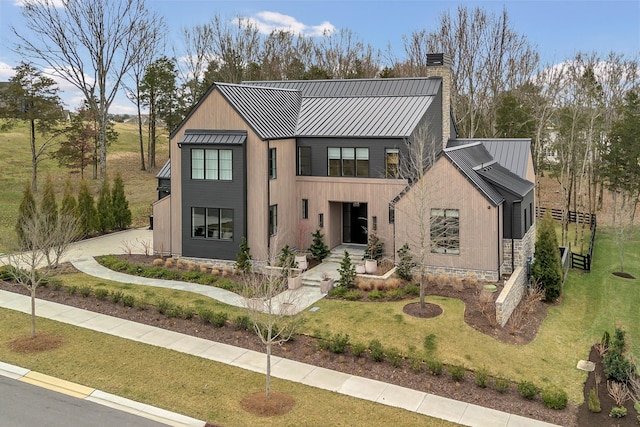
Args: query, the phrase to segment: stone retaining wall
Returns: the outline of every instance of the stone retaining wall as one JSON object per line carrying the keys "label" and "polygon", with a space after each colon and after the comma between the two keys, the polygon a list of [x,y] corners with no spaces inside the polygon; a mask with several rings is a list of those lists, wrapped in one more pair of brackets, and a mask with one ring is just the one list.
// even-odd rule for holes
{"label": "stone retaining wall", "polygon": [[495,303],[496,307],[496,320],[503,328],[520,302],[526,290],[527,284],[527,280],[526,267],[517,267],[507,282]]}

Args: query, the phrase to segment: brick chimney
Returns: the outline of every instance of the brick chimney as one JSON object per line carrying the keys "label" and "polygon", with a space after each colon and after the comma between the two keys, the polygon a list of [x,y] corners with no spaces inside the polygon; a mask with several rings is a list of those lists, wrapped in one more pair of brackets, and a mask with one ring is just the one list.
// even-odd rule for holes
{"label": "brick chimney", "polygon": [[432,54],[427,54],[427,66],[425,70],[426,77],[431,77],[433,76],[442,78],[442,127],[443,131],[442,140],[443,148],[446,148],[447,143],[451,136],[451,126],[452,120],[451,113],[452,109],[451,100],[452,74],[452,64],[450,56],[445,53],[436,53]]}

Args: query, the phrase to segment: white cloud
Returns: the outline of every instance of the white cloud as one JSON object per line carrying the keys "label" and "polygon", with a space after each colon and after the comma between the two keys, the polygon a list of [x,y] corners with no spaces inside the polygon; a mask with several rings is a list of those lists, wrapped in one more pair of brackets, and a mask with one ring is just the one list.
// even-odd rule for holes
{"label": "white cloud", "polygon": [[257,27],[260,33],[268,34],[275,30],[283,30],[290,31],[295,34],[313,37],[321,36],[326,32],[331,33],[337,30],[330,22],[325,21],[318,25],[308,25],[299,21],[294,17],[276,12],[268,11],[263,11],[255,14],[255,16],[245,18]]}
{"label": "white cloud", "polygon": [[14,76],[15,72],[12,66],[6,63],[2,62],[0,62],[0,81],[8,81],[10,78]]}

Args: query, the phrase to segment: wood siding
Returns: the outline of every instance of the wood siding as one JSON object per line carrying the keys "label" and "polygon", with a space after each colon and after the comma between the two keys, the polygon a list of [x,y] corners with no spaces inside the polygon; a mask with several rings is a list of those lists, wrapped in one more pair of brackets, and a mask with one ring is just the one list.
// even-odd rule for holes
{"label": "wood siding", "polygon": [[[407,243],[416,252],[419,246],[419,225],[415,218],[424,218],[428,223],[431,208],[459,209],[459,218],[460,254],[447,254],[427,253],[427,265],[458,269],[490,270],[497,271],[502,259],[501,236],[502,220],[500,207],[493,206],[455,167],[447,158],[441,157],[423,178],[423,182],[429,185],[424,187],[424,197],[420,196],[420,184],[416,184],[396,205],[396,249]],[[427,245],[430,240],[430,234],[427,226],[426,235]],[[422,217],[419,211],[425,212]]]}
{"label": "wood siding", "polygon": [[152,212],[154,220],[153,235],[153,250],[154,254],[160,254],[164,255],[172,253],[171,236],[171,218],[170,214],[171,204],[171,195],[157,201],[152,204]]}
{"label": "wood siding", "polygon": [[[304,248],[308,246],[300,246],[305,240],[307,232],[303,228],[308,221],[301,222],[301,199],[296,198],[296,148],[295,139],[269,141],[269,148],[276,148],[276,158],[277,174],[275,179],[269,179],[269,205],[278,205],[277,234],[271,237],[270,247],[271,253],[277,253],[285,245]],[[268,221],[268,213],[261,218],[256,217],[255,220]],[[249,211],[249,217],[254,216],[254,212]]]}

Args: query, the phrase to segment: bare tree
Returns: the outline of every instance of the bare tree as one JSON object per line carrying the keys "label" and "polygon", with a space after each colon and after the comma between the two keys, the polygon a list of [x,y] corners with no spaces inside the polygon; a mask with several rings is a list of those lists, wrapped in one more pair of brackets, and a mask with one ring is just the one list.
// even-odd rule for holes
{"label": "bare tree", "polygon": [[266,397],[270,397],[271,377],[271,356],[273,346],[282,344],[290,340],[293,335],[304,320],[299,316],[293,315],[300,298],[298,290],[288,290],[288,274],[283,274],[283,269],[275,268],[275,256],[269,256],[269,261],[261,263],[265,266],[258,272],[244,274],[241,294],[244,300],[254,331],[265,347],[266,359]]}
{"label": "bare tree", "polygon": [[122,79],[139,59],[139,47],[150,34],[154,34],[161,20],[147,8],[145,0],[123,0],[88,2],[81,0],[62,0],[62,7],[58,7],[55,0],[23,0],[23,14],[26,31],[12,26],[12,30],[19,40],[16,49],[20,54],[45,62],[59,76],[70,83],[82,92],[90,107],[96,114],[99,126],[100,179],[104,179],[106,172],[107,134],[108,112],[120,86]]}
{"label": "bare tree", "polygon": [[[39,209],[32,217],[26,218],[22,225],[23,235],[23,247],[30,248],[24,252],[16,251],[8,256],[8,263],[11,267],[9,271],[14,281],[19,285],[25,288],[30,292],[31,300],[31,334],[32,338],[36,336],[36,314],[35,301],[37,288],[48,280],[53,270],[70,245],[78,237],[78,224],[74,215],[64,214],[59,215],[53,225],[51,217]],[[52,251],[54,256],[49,256]]]}
{"label": "bare tree", "polygon": [[370,44],[366,44],[359,40],[355,34],[350,30],[345,28],[335,32],[325,31],[322,38],[318,42],[314,43],[314,64],[308,65],[315,65],[321,69],[327,71],[331,78],[373,78],[380,72],[380,52],[374,49]]}
{"label": "bare tree", "polygon": [[183,28],[182,33],[186,55],[178,62],[180,75],[182,80],[183,100],[186,109],[196,104],[199,99],[204,93],[206,89],[202,83],[205,72],[210,62],[214,59],[212,49],[214,36],[212,27],[208,24],[203,24]]}

